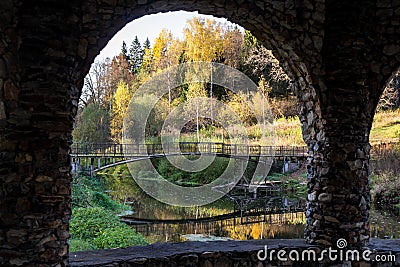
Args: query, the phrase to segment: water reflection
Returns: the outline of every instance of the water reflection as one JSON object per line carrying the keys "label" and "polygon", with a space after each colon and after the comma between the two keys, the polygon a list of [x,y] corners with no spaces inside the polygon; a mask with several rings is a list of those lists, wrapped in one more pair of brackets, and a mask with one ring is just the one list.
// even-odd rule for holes
{"label": "water reflection", "polygon": [[[224,237],[239,240],[282,238],[303,238],[303,234],[305,225],[305,217],[304,212],[293,212],[286,210],[278,214],[263,214],[262,212],[258,215],[249,216],[245,214],[241,217],[237,210],[235,210],[233,203],[228,199],[223,199],[207,206],[190,208],[174,207],[160,203],[155,200],[151,200],[152,204],[147,203],[148,201],[141,200],[133,209],[138,212],[132,217],[127,219],[133,220],[138,219],[132,227],[147,237],[150,242],[178,242],[186,240],[184,236],[190,234],[201,234],[208,236]],[[371,237],[380,238],[400,238],[400,217],[398,212],[378,210],[373,206],[370,213]],[[283,202],[294,202],[293,198],[289,199],[283,198]],[[277,203],[281,205],[282,201]],[[300,203],[305,204],[301,200]],[[221,216],[219,220],[217,216]]]}
{"label": "water reflection", "polygon": [[146,236],[150,242],[177,242],[186,240],[185,235],[191,234],[230,238],[238,240],[273,238],[302,238],[304,229],[305,217],[304,212],[300,211],[305,205],[304,199],[296,199],[285,197],[275,197],[263,201],[264,204],[268,202],[268,205],[260,206],[253,203],[241,211],[230,198],[225,198],[203,207],[193,207],[189,208],[169,206],[147,197],[138,201],[133,205],[134,215],[124,217],[124,220],[139,232]]}
{"label": "water reflection", "polygon": [[[302,238],[305,225],[305,216],[303,212],[299,212],[296,208],[301,206],[305,208],[305,199],[302,195],[289,190],[279,196],[265,196],[257,201],[252,202],[255,206],[248,206],[240,217],[240,212],[232,199],[224,198],[205,206],[188,208],[172,206],[161,203],[147,195],[134,184],[131,177],[120,174],[116,176],[112,175],[113,179],[120,179],[119,186],[112,189],[114,196],[125,195],[129,192],[130,199],[133,203],[133,216],[124,218],[131,221],[132,227],[147,237],[150,242],[170,242],[185,241],[184,235],[193,234],[203,234],[213,236],[224,237],[241,240],[250,239],[285,238]],[[382,238],[400,238],[400,220],[399,211],[380,210],[372,207],[370,214],[371,237]],[[279,214],[271,214],[275,210]],[[119,187],[122,192],[117,192]],[[257,206],[262,208],[257,210]],[[114,180],[113,184],[117,184]]]}
{"label": "water reflection", "polygon": [[209,236],[224,237],[240,240],[271,238],[303,238],[305,216],[303,212],[297,213],[290,213],[261,216],[247,216],[244,218],[237,217],[220,220],[213,220],[196,222],[192,221],[170,222],[146,222],[136,221],[132,227],[147,237],[152,242],[177,242],[185,240],[184,235],[191,234],[201,234]]}

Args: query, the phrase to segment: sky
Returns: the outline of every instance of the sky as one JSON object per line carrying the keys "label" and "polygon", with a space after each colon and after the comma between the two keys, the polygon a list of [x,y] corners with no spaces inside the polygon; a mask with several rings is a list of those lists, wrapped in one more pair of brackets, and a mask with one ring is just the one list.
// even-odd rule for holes
{"label": "sky", "polygon": [[128,50],[135,36],[137,35],[142,45],[148,36],[151,44],[153,44],[160,31],[164,28],[170,31],[175,37],[182,38],[183,36],[183,29],[187,20],[192,18],[195,16],[200,16],[212,19],[222,23],[229,22],[224,18],[218,18],[208,15],[198,14],[197,12],[175,11],[177,12],[160,13],[152,15],[148,15],[132,21],[123,28],[110,40],[106,46],[95,59],[96,61],[104,59],[108,57],[112,58],[120,53],[123,41],[127,43]]}

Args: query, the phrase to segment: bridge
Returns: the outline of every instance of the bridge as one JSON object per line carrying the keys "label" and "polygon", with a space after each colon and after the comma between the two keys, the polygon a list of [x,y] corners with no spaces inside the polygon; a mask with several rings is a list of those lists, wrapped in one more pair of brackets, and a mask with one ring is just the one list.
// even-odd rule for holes
{"label": "bridge", "polygon": [[308,154],[306,146],[267,146],[240,144],[205,142],[177,142],[173,143],[130,144],[114,143],[73,143],[70,154],[75,165],[80,163],[81,159],[85,159],[86,168],[96,172],[118,165],[147,159],[171,156],[188,155],[204,155],[233,158],[264,163],[266,162],[262,160],[285,159],[297,160],[306,158]]}

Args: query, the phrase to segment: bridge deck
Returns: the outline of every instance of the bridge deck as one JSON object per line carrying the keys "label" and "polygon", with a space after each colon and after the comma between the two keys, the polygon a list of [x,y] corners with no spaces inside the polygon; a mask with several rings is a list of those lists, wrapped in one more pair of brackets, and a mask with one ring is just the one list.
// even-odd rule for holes
{"label": "bridge deck", "polygon": [[160,156],[173,155],[175,154],[194,155],[206,154],[213,155],[244,157],[283,157],[302,158],[307,157],[308,154],[306,146],[266,146],[237,144],[217,143],[207,142],[179,142],[181,143],[152,144],[127,144],[105,143],[89,143],[91,144],[75,143],[72,145],[71,154],[72,157],[98,157],[131,158],[135,157]]}

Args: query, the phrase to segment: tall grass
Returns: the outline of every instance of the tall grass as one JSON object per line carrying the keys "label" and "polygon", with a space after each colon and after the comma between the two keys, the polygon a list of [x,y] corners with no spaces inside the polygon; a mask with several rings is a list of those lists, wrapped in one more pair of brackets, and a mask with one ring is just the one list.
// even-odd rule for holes
{"label": "tall grass", "polygon": [[382,142],[387,142],[400,141],[400,109],[395,110],[381,111],[375,114],[371,132],[370,135],[370,140],[371,144]]}
{"label": "tall grass", "polygon": [[374,203],[382,205],[392,205],[400,203],[400,145],[399,143],[393,144],[382,147],[380,147],[380,153],[376,153],[372,154],[371,165],[371,193]]}
{"label": "tall grass", "polygon": [[295,117],[290,117],[288,118],[282,117],[275,120],[274,123],[276,135],[276,140],[275,142],[277,146],[301,146],[305,145],[302,135],[301,128],[301,124],[299,119],[296,115]]}

